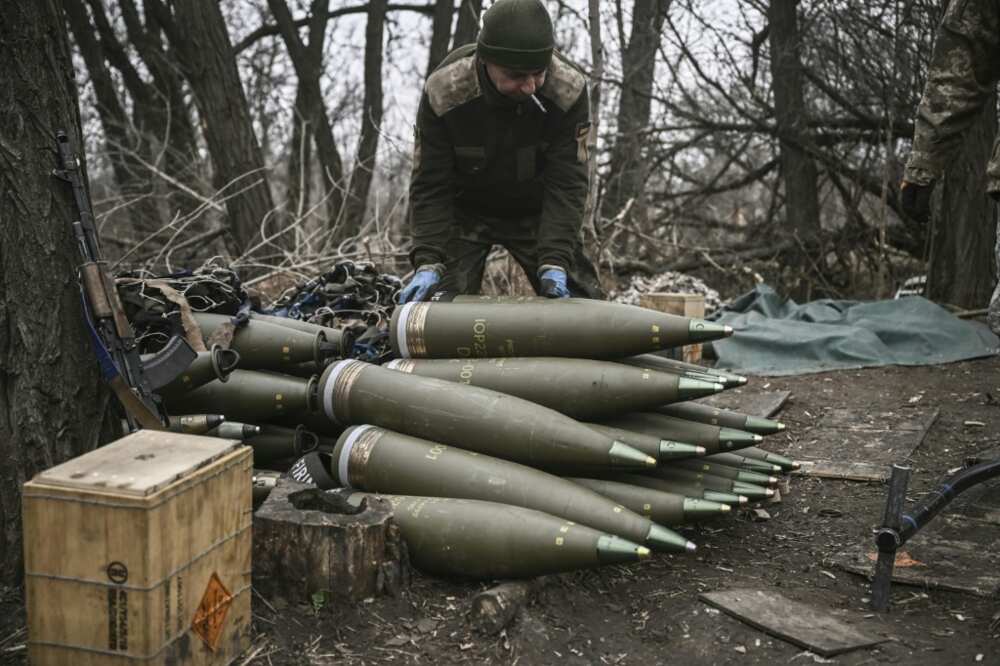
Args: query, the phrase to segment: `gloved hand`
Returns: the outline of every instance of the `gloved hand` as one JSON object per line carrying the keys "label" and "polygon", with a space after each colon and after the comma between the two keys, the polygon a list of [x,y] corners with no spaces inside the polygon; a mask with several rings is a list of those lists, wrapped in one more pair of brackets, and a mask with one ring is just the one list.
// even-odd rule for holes
{"label": "gloved hand", "polygon": [[428,297],[431,291],[440,281],[442,276],[443,270],[435,265],[419,266],[409,283],[399,292],[399,303],[402,304],[412,301],[423,301]]}
{"label": "gloved hand", "polygon": [[906,181],[902,181],[900,195],[900,201],[903,211],[911,218],[923,224],[927,223],[930,217],[930,202],[934,184],[922,185]]}
{"label": "gloved hand", "polygon": [[562,267],[548,265],[541,267],[539,276],[540,280],[540,295],[550,298],[565,298],[570,296],[567,284],[567,273]]}

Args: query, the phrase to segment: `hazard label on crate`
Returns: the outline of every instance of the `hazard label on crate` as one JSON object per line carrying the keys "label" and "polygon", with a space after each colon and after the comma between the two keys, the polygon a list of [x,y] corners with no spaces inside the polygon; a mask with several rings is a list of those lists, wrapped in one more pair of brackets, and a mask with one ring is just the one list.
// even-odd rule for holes
{"label": "hazard label on crate", "polygon": [[210,650],[215,651],[224,627],[225,620],[232,602],[233,598],[216,573],[213,573],[208,583],[204,594],[192,621],[192,629],[204,642]]}

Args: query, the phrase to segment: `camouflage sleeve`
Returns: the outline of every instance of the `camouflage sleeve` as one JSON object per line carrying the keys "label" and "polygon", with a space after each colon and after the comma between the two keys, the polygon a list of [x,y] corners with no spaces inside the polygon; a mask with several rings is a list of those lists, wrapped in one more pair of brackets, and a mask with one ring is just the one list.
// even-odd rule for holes
{"label": "camouflage sleeve", "polygon": [[904,177],[909,183],[928,184],[939,177],[960,147],[964,132],[975,120],[993,91],[1000,76],[1000,2],[996,0],[952,0],[939,30],[923,96],[918,109],[913,146]]}
{"label": "camouflage sleeve", "polygon": [[586,143],[591,126],[589,103],[589,97],[584,86],[584,91],[568,111],[545,153],[544,183],[545,187],[538,241],[539,253],[539,265],[557,265],[567,269],[572,266],[573,246],[581,227],[588,188],[588,157]]}
{"label": "camouflage sleeve", "polygon": [[444,121],[434,113],[425,92],[421,99],[417,119],[412,173],[409,193],[412,219],[413,247],[409,256],[414,267],[428,264],[443,263],[445,259],[445,247],[454,222],[454,155],[450,139]]}

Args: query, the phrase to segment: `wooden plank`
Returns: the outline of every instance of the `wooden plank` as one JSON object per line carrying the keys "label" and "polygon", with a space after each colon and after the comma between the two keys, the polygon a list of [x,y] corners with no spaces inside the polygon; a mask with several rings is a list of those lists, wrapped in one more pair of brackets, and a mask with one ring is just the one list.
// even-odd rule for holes
{"label": "wooden plank", "polygon": [[786,390],[765,391],[743,387],[727,391],[694,401],[717,408],[730,410],[754,416],[768,418],[777,413],[789,399],[791,392]]}
{"label": "wooden plank", "polygon": [[882,482],[888,479],[890,467],[883,465],[875,465],[867,463],[852,463],[832,461],[798,461],[801,466],[799,470],[795,470],[791,474],[824,478],[868,482]]}
{"label": "wooden plank", "polygon": [[[1000,529],[985,520],[950,514],[941,514],[905,545],[898,555],[897,562],[902,557],[904,566],[896,565],[893,574],[893,582],[929,588],[960,592],[985,597],[992,597],[1000,592]],[[835,565],[847,571],[871,579],[877,554],[871,539],[867,539],[856,548],[840,553],[834,557]]]}
{"label": "wooden plank", "polygon": [[846,621],[803,603],[795,601],[775,592],[767,590],[738,589],[700,594],[699,598],[753,627],[825,657],[830,657],[853,650],[874,646],[887,640],[863,633]]}
{"label": "wooden plank", "polygon": [[791,446],[786,454],[804,464],[796,473],[801,475],[879,483],[889,477],[891,463],[907,460],[923,441],[928,431],[939,415],[940,409],[909,409],[899,412],[871,412],[863,410],[832,409],[801,439]]}
{"label": "wooden plank", "polygon": [[123,438],[42,472],[33,478],[32,482],[46,485],[96,491],[111,491],[119,495],[142,497],[150,495],[243,445],[238,441],[162,431],[141,430]]}

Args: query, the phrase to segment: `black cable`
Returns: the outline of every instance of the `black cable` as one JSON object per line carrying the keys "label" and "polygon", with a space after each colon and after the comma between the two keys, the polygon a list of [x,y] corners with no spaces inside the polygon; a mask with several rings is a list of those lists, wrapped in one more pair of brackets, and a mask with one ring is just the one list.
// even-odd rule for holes
{"label": "black cable", "polygon": [[1000,459],[980,463],[959,471],[930,493],[930,498],[923,501],[911,512],[903,515],[901,521],[902,525],[899,534],[900,546],[910,539],[914,535],[957,496],[971,487],[996,477],[1000,477]]}

